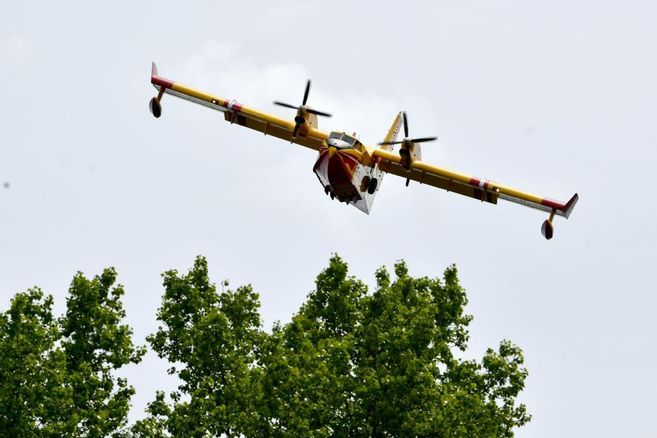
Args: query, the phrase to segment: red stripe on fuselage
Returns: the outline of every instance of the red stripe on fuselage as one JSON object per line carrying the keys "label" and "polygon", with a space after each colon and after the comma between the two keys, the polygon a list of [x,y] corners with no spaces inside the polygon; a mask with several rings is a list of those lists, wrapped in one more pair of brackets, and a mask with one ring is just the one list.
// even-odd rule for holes
{"label": "red stripe on fuselage", "polygon": [[352,177],[359,163],[357,159],[345,151],[337,150],[330,158],[328,152],[328,148],[321,148],[319,157],[314,167],[315,172],[320,172],[322,177],[332,185],[352,185]]}
{"label": "red stripe on fuselage", "polygon": [[345,152],[339,151],[334,155],[337,156],[341,159],[343,165],[349,170],[352,175],[355,170],[356,166],[359,164],[355,157]]}
{"label": "red stripe on fuselage", "polygon": [[355,167],[355,163],[350,163],[350,160],[342,157],[340,152],[336,152],[333,156],[329,158],[328,169],[328,178],[332,185],[342,185],[351,184],[352,175]]}

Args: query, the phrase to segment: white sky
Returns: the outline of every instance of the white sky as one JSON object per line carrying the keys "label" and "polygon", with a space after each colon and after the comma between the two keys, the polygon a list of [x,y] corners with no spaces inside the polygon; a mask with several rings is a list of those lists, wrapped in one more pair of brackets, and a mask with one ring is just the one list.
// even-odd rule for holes
{"label": "white sky", "polygon": [[[345,257],[354,274],[372,284],[375,268],[405,258],[413,274],[438,276],[449,263],[456,263],[469,296],[473,357],[506,337],[523,347],[530,376],[522,396],[535,420],[517,433],[521,437],[590,436],[653,436],[654,394],[657,390],[654,275],[657,212],[651,191],[656,160],[657,64],[655,53],[657,7],[648,1],[509,1],[372,2],[355,6],[350,2],[226,2],[102,1],[71,2],[3,2],[0,6],[0,182],[11,182],[10,188],[0,188],[0,308],[5,309],[12,294],[37,284],[54,295],[61,312],[68,283],[77,269],[92,277],[107,266],[115,266],[126,289],[125,306],[138,343],[156,328],[155,314],[162,292],[160,273],[171,268],[187,271],[197,254],[207,255],[214,280],[230,279],[232,286],[251,282],[260,294],[265,327],[278,318],[285,322],[300,305],[333,251]],[[557,218],[554,240],[545,242],[539,232],[545,214],[511,204],[487,205],[466,198],[387,176],[370,216],[328,199],[313,174],[314,152],[226,124],[221,114],[166,96],[163,117],[157,121],[148,113],[150,61],[157,60],[161,75],[290,118],[294,114],[271,104],[274,98],[293,103],[301,100],[305,79],[313,78],[310,104],[335,116],[320,120],[320,128],[356,131],[367,144],[381,140],[398,110],[408,111],[412,136],[439,135],[441,141],[425,145],[425,160],[564,201],[579,191],[580,201],[569,221]],[[169,389],[176,383],[165,375],[166,365],[152,355],[126,373],[137,388],[132,418],[138,418],[157,388]]]}

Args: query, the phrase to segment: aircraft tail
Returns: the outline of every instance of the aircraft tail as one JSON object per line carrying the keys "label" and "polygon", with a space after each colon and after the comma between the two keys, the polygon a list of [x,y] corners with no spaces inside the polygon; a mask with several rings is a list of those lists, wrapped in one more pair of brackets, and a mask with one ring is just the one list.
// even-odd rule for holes
{"label": "aircraft tail", "polygon": [[[386,173],[376,165],[370,172],[368,175],[363,178],[361,189],[363,199],[359,201],[361,205],[353,204],[358,208],[365,213],[369,214],[376,194],[381,186],[382,180]],[[402,113],[400,112],[396,116],[385,137],[383,142],[392,142],[396,141],[402,125]],[[393,149],[394,145],[381,145],[380,148],[390,151]]]}
{"label": "aircraft tail", "polygon": [[[397,115],[388,131],[388,132],[383,141],[383,142],[387,142],[396,141],[401,128],[402,122],[402,114],[400,111]],[[393,149],[394,145],[382,145],[381,148],[390,151]]]}

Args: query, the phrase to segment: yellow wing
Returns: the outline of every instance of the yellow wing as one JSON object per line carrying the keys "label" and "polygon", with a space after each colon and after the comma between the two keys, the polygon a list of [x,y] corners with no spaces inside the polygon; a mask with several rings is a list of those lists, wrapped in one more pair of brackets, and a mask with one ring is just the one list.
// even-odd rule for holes
{"label": "yellow wing", "polygon": [[292,136],[296,125],[295,121],[289,121],[244,105],[233,100],[209,94],[159,76],[156,65],[152,64],[151,82],[158,91],[158,96],[151,100],[151,112],[158,118],[161,113],[161,106],[160,101],[164,93],[172,95],[207,107],[224,113],[224,117],[226,121],[250,128],[265,134],[270,135],[301,145],[317,151],[328,137],[328,133],[316,129],[313,125],[312,120],[307,120],[297,131],[297,136]]}
{"label": "yellow wing", "polygon": [[405,169],[400,163],[400,156],[390,151],[380,148],[371,151],[374,161],[378,162],[379,169],[409,179],[490,203],[497,204],[498,199],[502,199],[565,217],[569,216],[578,199],[577,193],[566,203],[534,195],[494,182],[456,172],[417,160],[412,162],[409,170]]}

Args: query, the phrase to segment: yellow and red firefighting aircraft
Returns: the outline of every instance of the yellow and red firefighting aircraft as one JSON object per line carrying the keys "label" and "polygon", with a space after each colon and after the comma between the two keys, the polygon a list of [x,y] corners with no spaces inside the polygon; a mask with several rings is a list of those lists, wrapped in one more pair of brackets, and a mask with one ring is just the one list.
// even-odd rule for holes
{"label": "yellow and red firefighting aircraft", "polygon": [[[546,239],[551,239],[554,231],[552,224],[555,214],[568,218],[578,199],[577,193],[566,203],[534,195],[490,181],[456,172],[421,161],[421,143],[436,140],[437,137],[409,138],[408,122],[405,112],[398,113],[383,141],[376,147],[367,146],[354,136],[339,131],[325,132],[318,129],[317,116],[330,117],[330,114],[312,108],[307,104],[311,81],[307,82],[301,106],[280,102],[273,103],[297,111],[293,121],[283,119],[244,105],[233,100],[208,94],[159,76],[156,65],[152,63],[151,83],[159,92],[150,102],[150,111],[157,119],[162,115],[161,99],[165,93],[223,112],[225,120],[318,151],[319,155],[313,169],[325,191],[330,197],[354,206],[368,214],[386,172],[406,178],[406,185],[412,180],[493,204],[502,199],[548,212],[550,217],[542,223],[541,232]],[[404,140],[396,141],[402,125],[404,132]],[[393,152],[394,145],[400,145],[398,153]]]}

